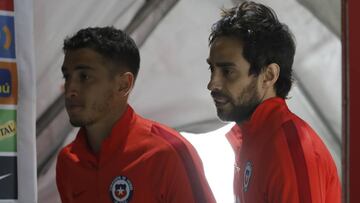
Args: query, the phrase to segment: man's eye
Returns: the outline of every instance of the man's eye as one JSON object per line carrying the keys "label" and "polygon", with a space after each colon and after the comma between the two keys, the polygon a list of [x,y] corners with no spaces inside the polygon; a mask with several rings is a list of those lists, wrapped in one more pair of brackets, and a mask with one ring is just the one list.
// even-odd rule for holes
{"label": "man's eye", "polygon": [[85,73],[81,73],[83,74],[80,74],[80,79],[83,81],[85,81],[89,79],[89,75]]}
{"label": "man's eye", "polygon": [[231,74],[233,72],[229,69],[223,69],[223,71],[222,71],[225,77],[226,76],[227,76]]}

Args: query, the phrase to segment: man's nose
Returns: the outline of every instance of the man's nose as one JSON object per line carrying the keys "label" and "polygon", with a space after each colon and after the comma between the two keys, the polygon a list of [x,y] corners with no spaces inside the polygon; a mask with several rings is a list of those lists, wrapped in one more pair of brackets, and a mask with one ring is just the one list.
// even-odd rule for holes
{"label": "man's nose", "polygon": [[65,83],[65,96],[66,98],[70,98],[74,97],[78,95],[78,86],[75,81],[73,81],[70,79],[68,79]]}
{"label": "man's nose", "polygon": [[211,91],[220,90],[222,89],[222,78],[218,73],[214,72],[211,75],[210,81],[209,82],[207,86],[207,89]]}

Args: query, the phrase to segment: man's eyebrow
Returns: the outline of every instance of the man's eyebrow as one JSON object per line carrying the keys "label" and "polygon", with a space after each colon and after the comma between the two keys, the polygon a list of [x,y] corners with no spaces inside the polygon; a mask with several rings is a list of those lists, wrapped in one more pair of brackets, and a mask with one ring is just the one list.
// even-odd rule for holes
{"label": "man's eyebrow", "polygon": [[236,66],[236,64],[232,62],[216,62],[215,65],[221,67],[229,67]]}
{"label": "man's eyebrow", "polygon": [[208,59],[206,60],[209,65],[215,65],[221,67],[229,67],[236,66],[236,64],[232,62],[215,62],[214,64]]}

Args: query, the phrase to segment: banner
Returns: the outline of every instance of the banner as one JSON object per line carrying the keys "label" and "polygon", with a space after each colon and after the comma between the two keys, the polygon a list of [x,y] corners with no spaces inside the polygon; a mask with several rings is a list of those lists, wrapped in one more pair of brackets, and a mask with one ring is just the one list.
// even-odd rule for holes
{"label": "banner", "polygon": [[37,202],[36,176],[35,135],[35,78],[33,50],[34,50],[32,35],[33,31],[32,10],[32,1],[24,0],[0,0],[0,203],[25,202],[30,203]]}

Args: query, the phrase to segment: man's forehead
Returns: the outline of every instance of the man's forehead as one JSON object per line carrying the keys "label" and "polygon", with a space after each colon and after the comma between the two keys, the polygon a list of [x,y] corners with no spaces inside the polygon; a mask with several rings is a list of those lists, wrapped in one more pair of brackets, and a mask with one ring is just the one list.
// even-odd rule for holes
{"label": "man's forehead", "polygon": [[101,54],[94,50],[89,48],[78,48],[80,49],[68,50],[65,53],[64,59],[84,59],[95,58],[93,59],[99,58],[103,58],[103,56]]}
{"label": "man's forehead", "polygon": [[96,70],[96,67],[86,64],[84,64],[79,63],[79,64],[74,65],[76,66],[69,66],[63,65],[61,69],[62,69],[63,73],[64,72],[72,70],[76,71],[77,70]]}

